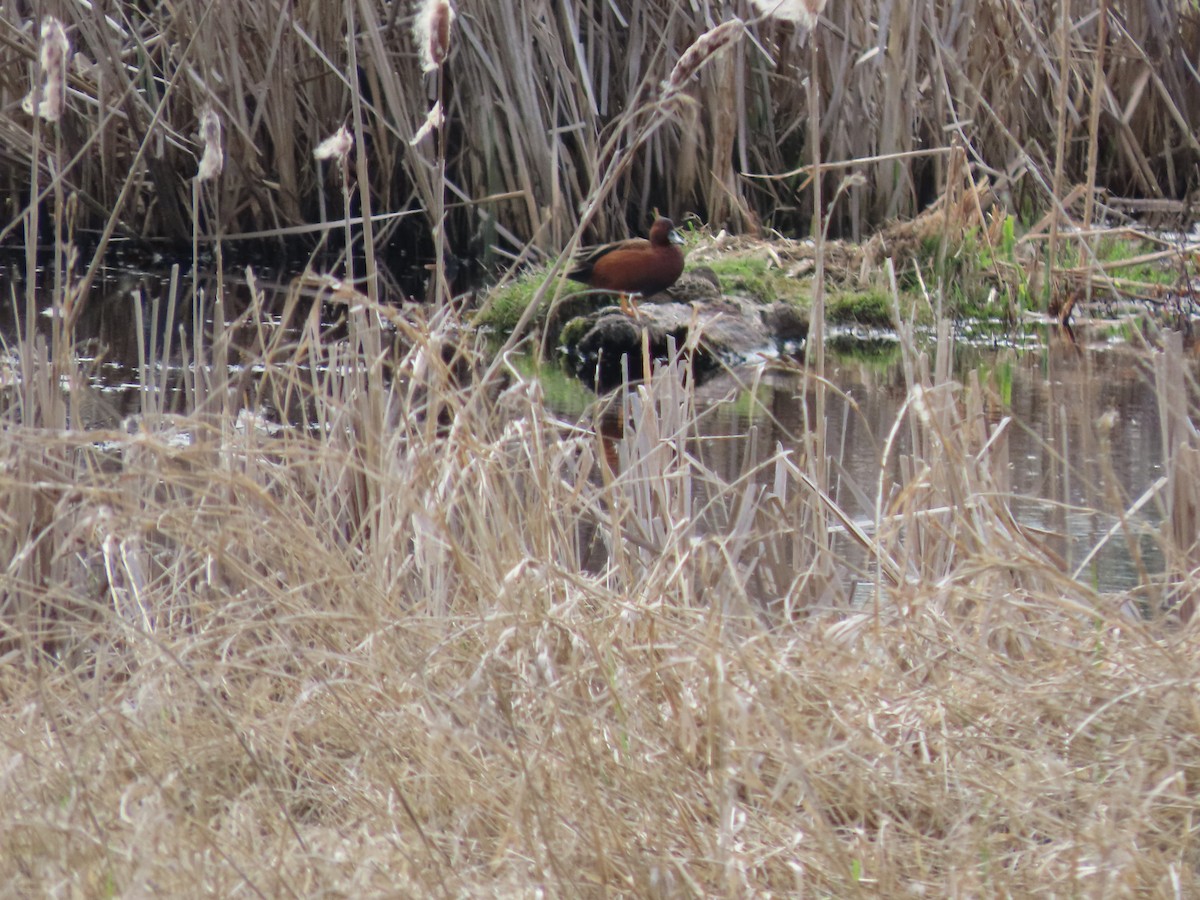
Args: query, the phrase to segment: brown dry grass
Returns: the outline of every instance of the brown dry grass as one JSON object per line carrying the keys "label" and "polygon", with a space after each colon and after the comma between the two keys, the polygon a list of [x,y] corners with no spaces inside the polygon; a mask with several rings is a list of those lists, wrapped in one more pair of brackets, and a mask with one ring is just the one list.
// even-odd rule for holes
{"label": "brown dry grass", "polygon": [[[693,453],[694,397],[673,367],[626,397],[616,474],[591,428],[558,421],[534,384],[514,376],[483,394],[450,315],[416,325],[342,288],[328,298],[347,307],[349,340],[329,344],[314,323],[283,340],[253,308],[195,359],[196,414],[167,414],[150,364],[142,371],[150,412],[128,429],[91,433],[72,428],[74,397],[46,390],[45,352],[23,341],[24,387],[8,386],[0,458],[2,661],[0,665],[0,879],[6,894],[143,895],[550,895],[751,896],[1187,895],[1197,889],[1196,780],[1200,775],[1193,626],[1122,615],[1123,597],[1098,595],[1012,520],[1003,433],[976,382],[951,380],[944,345],[934,361],[906,348],[911,381],[907,413],[879,446],[890,457],[902,429],[912,445],[895,479],[859,487],[878,498],[873,523],[855,522],[814,488],[809,461],[785,453],[721,478]],[[827,535],[847,527],[867,559],[868,600],[850,604],[848,576]],[[1156,534],[1170,560],[1194,559],[1194,536],[1165,526]],[[1182,379],[1164,378],[1163,404],[1190,407]],[[263,367],[255,379],[223,374],[232,359]],[[1196,572],[1181,564],[1172,591],[1195,590]],[[1179,476],[1172,491],[1196,499],[1194,478]],[[1172,458],[1196,439],[1175,427]]]}

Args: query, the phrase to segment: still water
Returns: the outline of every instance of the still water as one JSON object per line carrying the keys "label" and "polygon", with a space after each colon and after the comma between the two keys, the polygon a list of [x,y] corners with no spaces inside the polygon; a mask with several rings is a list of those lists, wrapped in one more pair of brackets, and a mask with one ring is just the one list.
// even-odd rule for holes
{"label": "still water", "polygon": [[[1007,334],[1004,343],[958,341],[954,369],[958,378],[977,377],[986,393],[988,417],[996,423],[1007,417],[1010,505],[1021,524],[1040,530],[1071,571],[1103,542],[1080,575],[1102,591],[1130,590],[1163,571],[1163,559],[1151,532],[1163,514],[1160,496],[1142,497],[1164,472],[1164,442],[1152,369],[1153,351],[1137,338],[1111,339],[1120,323],[1093,323],[1072,339],[1042,324],[1019,326],[1019,345]],[[190,291],[176,280],[176,303],[168,302],[171,282],[167,274],[126,271],[109,278],[83,308],[76,326],[76,346],[91,376],[80,396],[84,426],[117,427],[141,411],[140,349],[150,342],[161,348],[169,335],[178,349],[195,341]],[[907,388],[897,346],[885,339],[866,342],[845,338],[830,345],[826,370],[834,388],[828,397],[828,448],[835,461],[831,482],[832,498],[853,517],[869,522],[873,513],[863,499],[874,496],[880,473],[882,445],[904,411]],[[703,383],[697,390],[697,406],[703,413],[699,452],[710,471],[731,483],[752,463],[799,444],[805,429],[805,382],[798,363],[776,357],[733,368]],[[583,399],[591,395],[560,373],[544,373],[549,399],[565,414],[585,415]],[[12,348],[25,320],[21,302],[0,303],[0,337]],[[164,410],[187,412],[183,373],[166,372],[156,379],[174,398],[158,398]],[[224,282],[224,317],[231,320],[247,308],[249,290],[232,277]],[[261,312],[268,320],[283,307],[286,285],[281,278],[274,292],[266,278],[258,282],[268,298]],[[1,279],[8,297],[22,296],[13,265]],[[908,450],[903,427],[887,464],[893,469]],[[49,330],[49,316],[41,315],[38,328]],[[1188,355],[1187,370],[1194,379],[1195,366]],[[205,295],[213,296],[217,286],[209,283]]]}
{"label": "still water", "polygon": [[[1069,341],[1044,326],[1034,328],[1023,349],[959,344],[954,356],[957,378],[977,377],[987,398],[986,413],[993,426],[1006,417],[1009,503],[1017,520],[1041,534],[1072,572],[1116,525],[1118,530],[1080,574],[1101,592],[1132,590],[1163,569],[1162,554],[1151,532],[1163,516],[1160,496],[1142,497],[1164,473],[1164,446],[1150,352],[1123,341]],[[883,444],[905,410],[907,388],[902,363],[884,351],[871,356],[831,353],[827,358],[827,375],[837,390],[828,399],[828,448],[834,461],[830,492],[838,505],[866,527],[874,518],[871,506],[880,474]],[[750,429],[757,431],[753,445],[764,460],[778,448],[798,447],[804,432],[804,377],[793,368],[768,363],[759,371],[746,366],[699,388],[706,440],[702,451],[707,465],[730,481],[744,469]],[[899,428],[888,462],[891,473],[909,450],[908,428]]]}

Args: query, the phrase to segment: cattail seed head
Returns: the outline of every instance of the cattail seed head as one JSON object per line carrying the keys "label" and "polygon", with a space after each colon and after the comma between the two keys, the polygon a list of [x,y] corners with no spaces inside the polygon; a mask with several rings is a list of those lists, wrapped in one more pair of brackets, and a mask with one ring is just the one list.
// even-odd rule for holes
{"label": "cattail seed head", "polygon": [[442,105],[439,99],[431,108],[427,114],[425,121],[410,141],[410,145],[415,146],[428,135],[436,130],[440,130],[444,124],[445,119]]}
{"label": "cattail seed head", "polygon": [[196,177],[200,181],[211,180],[220,175],[223,169],[224,158],[221,120],[211,106],[205,105],[201,112],[199,122],[199,134],[203,150]]}
{"label": "cattail seed head", "polygon": [[[69,54],[69,43],[61,22],[52,16],[46,16],[42,23],[39,61],[44,81],[36,114],[47,121],[53,122],[59,120],[65,107],[67,65]],[[35,114],[32,91],[22,100],[22,107],[28,114]]]}
{"label": "cattail seed head", "polygon": [[353,146],[353,137],[348,128],[343,124],[335,133],[320,143],[314,151],[314,157],[318,160],[326,160],[335,159],[342,163],[346,161]]}
{"label": "cattail seed head", "polygon": [[451,33],[455,12],[450,0],[422,0],[418,9],[414,26],[414,35],[421,57],[423,71],[429,73],[440,68],[449,54]]}
{"label": "cattail seed head", "polygon": [[40,50],[40,60],[44,72],[49,73],[55,72],[60,74],[64,72],[69,51],[69,43],[61,22],[52,16],[48,16],[43,19],[41,34],[42,42]]}
{"label": "cattail seed head", "polygon": [[670,97],[682,89],[697,71],[712,57],[741,37],[745,30],[743,22],[735,17],[711,29],[698,37],[681,56],[662,86],[664,98]]}
{"label": "cattail seed head", "polygon": [[752,4],[762,15],[776,19],[794,22],[809,30],[815,28],[819,16],[826,4],[826,0],[752,0]]}

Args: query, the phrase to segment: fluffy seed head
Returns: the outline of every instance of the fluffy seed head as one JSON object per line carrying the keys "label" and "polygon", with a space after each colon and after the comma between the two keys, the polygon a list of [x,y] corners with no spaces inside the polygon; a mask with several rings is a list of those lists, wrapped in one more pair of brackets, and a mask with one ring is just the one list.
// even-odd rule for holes
{"label": "fluffy seed head", "polygon": [[810,30],[815,27],[819,15],[825,7],[826,0],[752,0],[752,4],[759,12],[765,16],[797,23],[803,27]]}
{"label": "fluffy seed head", "polygon": [[353,138],[347,127],[343,124],[335,133],[320,143],[314,151],[314,157],[318,160],[325,160],[336,159],[342,162],[346,160],[353,145]]}
{"label": "fluffy seed head", "polygon": [[64,70],[69,52],[69,43],[61,22],[52,16],[48,16],[43,19],[41,34],[42,42],[40,50],[40,59],[43,70],[48,73],[55,71],[60,72]]}
{"label": "fluffy seed head", "polygon": [[200,114],[199,127],[199,134],[203,150],[196,177],[200,181],[215,179],[222,172],[224,160],[221,120],[211,106],[205,105]]}
{"label": "fluffy seed head", "polygon": [[431,108],[427,114],[425,121],[410,141],[410,145],[415,146],[428,135],[436,130],[440,130],[444,124],[444,114],[441,102],[437,101]]}
{"label": "fluffy seed head", "polygon": [[441,67],[449,53],[451,30],[455,16],[455,12],[450,0],[421,0],[414,24],[414,37],[420,52],[423,72],[433,72]]}
{"label": "fluffy seed head", "polygon": [[[48,16],[43,19],[41,30],[40,64],[44,79],[41,95],[36,114],[47,121],[59,121],[65,106],[66,84],[66,70],[69,53],[69,43],[61,22],[52,16]],[[32,91],[22,100],[22,107],[29,114],[35,114]]]}

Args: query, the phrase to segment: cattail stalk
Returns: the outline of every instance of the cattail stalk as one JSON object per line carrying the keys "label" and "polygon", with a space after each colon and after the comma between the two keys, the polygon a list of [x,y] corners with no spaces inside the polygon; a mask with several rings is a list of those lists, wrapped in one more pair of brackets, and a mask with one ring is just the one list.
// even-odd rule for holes
{"label": "cattail stalk", "polygon": [[445,209],[446,205],[446,144],[444,130],[445,63],[450,53],[452,28],[455,17],[455,10],[450,0],[423,0],[419,6],[414,26],[414,38],[421,57],[423,72],[436,75],[435,102],[424,123],[413,138],[414,145],[430,133],[434,134],[437,181],[434,193],[435,208],[433,212],[435,249],[434,284],[432,294],[438,304],[450,300],[451,292],[446,275]]}
{"label": "cattail stalk", "polygon": [[813,297],[806,351],[806,374],[811,373],[815,378],[814,420],[806,429],[806,448],[814,482],[824,491],[827,486],[824,437],[826,433],[825,410],[826,401],[824,340],[825,336],[825,238],[821,162],[821,137],[819,71],[818,51],[815,40],[810,47],[810,67],[808,87],[809,127],[809,142],[811,146],[813,176],[813,235],[815,242],[815,268],[813,286]]}
{"label": "cattail stalk", "polygon": [[[1108,88],[1104,76],[1105,72],[1109,0],[1100,0],[1097,24],[1097,42],[1093,65],[1088,126],[1088,149],[1086,165],[1086,192],[1084,201],[1083,224],[1083,233],[1090,233],[1094,215],[1097,161],[1098,162],[1100,110]],[[1093,281],[1095,266],[1095,251],[1099,238],[1092,237],[1092,262],[1088,265],[1086,287],[1086,300],[1092,300]]]}
{"label": "cattail stalk", "polygon": [[1046,267],[1046,285],[1043,294],[1042,309],[1048,310],[1054,282],[1058,248],[1060,221],[1061,217],[1059,208],[1062,189],[1066,147],[1068,90],[1070,61],[1068,56],[1069,50],[1070,0],[1059,0],[1058,56],[1059,60],[1059,76],[1056,94],[1056,135],[1055,158],[1052,187],[1053,205],[1048,244]]}
{"label": "cattail stalk", "polygon": [[[192,182],[192,282],[194,291],[199,283],[198,261],[199,255],[200,209],[203,195],[202,184],[206,182],[215,182],[223,171],[224,161],[223,128],[219,117],[210,104],[204,104],[199,117],[198,135],[202,149],[197,173]],[[215,223],[214,229],[219,229],[219,192],[214,188],[211,195],[211,211],[210,220]],[[223,267],[219,232],[214,234],[218,278]]]}
{"label": "cattail stalk", "polygon": [[[30,205],[26,220],[27,278],[26,311],[28,336],[32,337],[37,303],[36,248],[39,229],[38,187],[40,172],[41,122],[58,123],[65,109],[67,65],[71,48],[62,23],[51,16],[42,19],[38,75],[30,92],[22,101],[22,108],[34,118],[33,129],[34,152],[31,157]],[[54,264],[52,351],[55,383],[60,383],[68,373],[66,369],[71,342],[67,333],[64,220],[65,206],[62,177],[63,141],[61,129],[54,129],[54,152],[49,161],[54,214]],[[56,403],[53,409],[43,411],[48,418],[42,424],[64,426],[61,405]],[[22,374],[28,379],[31,373],[27,370]],[[32,354],[32,344],[24,348]]]}
{"label": "cattail stalk", "polygon": [[347,278],[353,281],[353,271],[351,251],[352,247],[352,232],[350,222],[351,196],[349,182],[349,158],[354,145],[354,137],[344,123],[336,132],[321,142],[314,151],[314,158],[319,162],[332,161],[337,165],[341,180],[344,213],[343,217]]}
{"label": "cattail stalk", "polygon": [[[362,228],[364,262],[366,278],[365,288],[369,298],[376,307],[380,302],[380,278],[375,253],[370,172],[371,168],[366,139],[367,132],[360,78],[351,78],[351,121],[354,137],[354,161]],[[348,54],[348,72],[353,73],[361,71],[359,60],[359,27],[357,23],[357,3],[345,3],[344,8]],[[356,331],[363,341],[363,349],[371,359],[376,360],[380,357],[379,332],[378,327],[367,327],[366,316],[352,317],[353,337]],[[377,433],[368,439],[368,444],[377,450],[378,446]],[[347,243],[347,261],[352,246]],[[376,408],[372,418],[382,413]],[[347,200],[347,216],[349,216],[349,204]]]}

